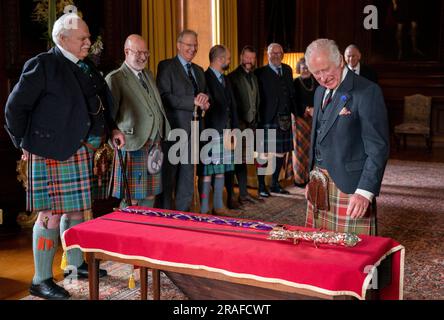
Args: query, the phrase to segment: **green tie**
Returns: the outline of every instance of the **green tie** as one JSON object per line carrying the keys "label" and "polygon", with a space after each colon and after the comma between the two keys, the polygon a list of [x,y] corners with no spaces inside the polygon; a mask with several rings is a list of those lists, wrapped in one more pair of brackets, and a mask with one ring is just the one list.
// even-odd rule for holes
{"label": "green tie", "polygon": [[77,63],[77,64],[80,68],[85,74],[90,75],[90,69],[89,65],[84,62],[81,60],[80,59]]}

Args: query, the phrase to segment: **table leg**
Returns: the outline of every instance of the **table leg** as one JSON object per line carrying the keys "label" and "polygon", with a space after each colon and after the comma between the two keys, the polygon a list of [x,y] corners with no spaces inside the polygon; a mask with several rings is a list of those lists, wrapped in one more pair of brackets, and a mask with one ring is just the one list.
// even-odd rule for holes
{"label": "table leg", "polygon": [[94,258],[95,257],[94,253],[86,253],[86,257],[88,264],[88,268],[89,288],[90,300],[99,300],[99,260]]}
{"label": "table leg", "polygon": [[152,269],[153,288],[153,300],[160,300],[160,270],[156,269]]}
{"label": "table leg", "polygon": [[147,300],[148,298],[147,290],[148,290],[147,282],[148,284],[147,268],[145,267],[140,267],[140,280],[141,284],[140,288],[141,292],[141,300]]}

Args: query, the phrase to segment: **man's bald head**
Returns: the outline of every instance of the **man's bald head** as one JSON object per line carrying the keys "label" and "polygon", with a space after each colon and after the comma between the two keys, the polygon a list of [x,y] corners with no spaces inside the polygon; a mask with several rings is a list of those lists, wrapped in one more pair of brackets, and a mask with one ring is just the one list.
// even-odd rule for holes
{"label": "man's bald head", "polygon": [[150,54],[147,46],[146,42],[143,37],[137,34],[133,34],[128,36],[126,40],[124,45],[125,57],[125,62],[132,68],[137,71],[141,71],[145,68],[148,61],[148,58]]}

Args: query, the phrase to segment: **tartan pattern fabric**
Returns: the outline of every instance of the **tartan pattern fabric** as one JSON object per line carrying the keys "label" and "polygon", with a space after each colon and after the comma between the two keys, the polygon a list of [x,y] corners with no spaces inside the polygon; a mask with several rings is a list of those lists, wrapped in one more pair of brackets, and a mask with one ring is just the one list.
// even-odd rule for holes
{"label": "tartan pattern fabric", "polygon": [[292,153],[292,160],[294,176],[294,181],[299,184],[305,184],[309,179],[309,168],[308,170],[309,160],[310,139],[312,124],[312,117],[305,115],[302,117],[293,117],[293,143],[294,149]]}
{"label": "tartan pattern fabric", "polygon": [[[277,124],[263,124],[264,134],[264,141],[257,140],[257,144],[263,147],[264,153],[269,153],[269,145],[274,144],[276,145],[276,149],[275,153],[285,153],[291,151],[293,147],[292,144],[292,131],[291,129],[287,131],[282,131]],[[276,140],[269,138],[269,129],[276,129]]]}
{"label": "tartan pattern fabric", "polygon": [[351,195],[344,193],[337,188],[326,170],[321,169],[323,173],[327,175],[329,179],[328,187],[329,203],[330,211],[319,210],[317,219],[314,218],[313,206],[307,201],[306,221],[305,226],[311,228],[317,228],[323,230],[328,230],[338,232],[346,232],[358,234],[372,235],[376,235],[376,206],[375,202],[369,205],[367,213],[363,218],[357,219],[353,219],[346,215],[347,209]]}
{"label": "tartan pattern fabric", "polygon": [[[147,164],[149,152],[152,145],[151,143],[147,142],[142,148],[136,151],[124,151],[122,148],[122,156],[126,170],[131,197],[134,200],[142,200],[150,196],[157,195],[162,192],[161,171],[155,175],[151,175],[148,171]],[[125,194],[124,183],[122,171],[116,149],[114,156],[112,174],[112,183],[110,184],[111,190],[111,196],[120,199],[124,198]]]}
{"label": "tartan pattern fabric", "polygon": [[[82,145],[75,154],[65,161],[59,161],[51,159],[47,159],[36,155],[31,155],[28,166],[27,210],[30,211],[36,211],[51,210],[53,214],[60,214],[74,212],[83,212],[91,209],[93,200],[98,198],[105,192],[99,189],[104,189],[105,183],[99,188],[96,178],[93,173],[93,163],[94,151]],[[101,142],[101,137],[90,137],[87,142],[97,149]]]}
{"label": "tartan pattern fabric", "polygon": [[212,140],[205,145],[210,151],[201,159],[202,163],[200,163],[198,173],[201,176],[208,176],[218,174],[222,174],[226,172],[234,171],[234,152],[230,150],[224,148],[223,136],[219,134],[218,138]]}

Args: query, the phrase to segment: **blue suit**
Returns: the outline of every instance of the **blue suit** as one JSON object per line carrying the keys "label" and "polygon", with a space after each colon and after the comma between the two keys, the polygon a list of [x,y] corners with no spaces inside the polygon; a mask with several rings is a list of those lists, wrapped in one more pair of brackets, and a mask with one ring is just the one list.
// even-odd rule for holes
{"label": "blue suit", "polygon": [[314,101],[314,107],[313,124],[311,136],[310,161],[310,170],[315,165],[314,150],[317,143],[323,162],[323,167],[327,170],[337,187],[342,191],[348,194],[354,194],[357,188],[372,192],[376,197],[379,193],[387,160],[389,155],[389,133],[387,113],[381,89],[378,85],[349,71],[335,93],[332,102],[327,108],[333,108],[330,113],[322,132],[318,133],[318,120],[322,113],[320,110],[326,88],[319,86],[316,91]]}

